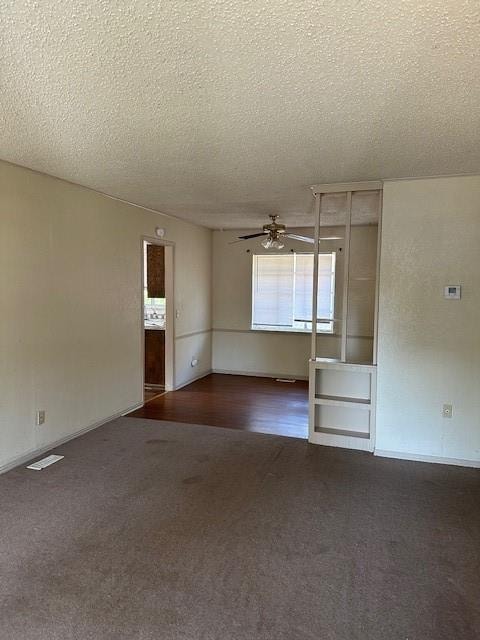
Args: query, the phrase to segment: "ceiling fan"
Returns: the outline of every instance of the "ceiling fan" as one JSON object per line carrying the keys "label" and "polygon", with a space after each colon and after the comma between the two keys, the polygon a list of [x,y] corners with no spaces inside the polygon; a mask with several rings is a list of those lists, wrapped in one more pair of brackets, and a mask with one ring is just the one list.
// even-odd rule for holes
{"label": "ceiling fan", "polygon": [[[261,243],[265,249],[282,249],[285,245],[282,239],[287,238],[311,244],[315,242],[314,238],[287,232],[286,225],[277,222],[279,215],[270,214],[271,223],[267,224],[263,226],[263,231],[238,237],[238,240],[228,243],[231,244],[266,235],[265,239]],[[326,236],[319,239],[324,240],[336,240],[343,239],[339,236]]]}

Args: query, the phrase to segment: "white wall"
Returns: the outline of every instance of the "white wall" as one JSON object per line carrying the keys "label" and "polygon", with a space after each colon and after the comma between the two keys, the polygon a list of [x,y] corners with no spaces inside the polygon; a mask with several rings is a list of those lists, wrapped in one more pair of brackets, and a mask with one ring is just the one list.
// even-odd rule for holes
{"label": "white wall", "polygon": [[[377,453],[385,452],[402,457],[434,458],[480,462],[480,177],[455,177],[451,178],[386,182],[384,188],[382,247],[380,287],[378,365]],[[458,301],[443,299],[443,287],[448,284],[462,284],[462,299]],[[446,419],[441,416],[443,403],[453,403],[453,419]]]}
{"label": "white wall", "polygon": [[[222,371],[302,378],[308,378],[308,362],[310,355],[311,334],[251,330],[252,260],[253,253],[269,253],[261,247],[259,239],[241,243],[228,244],[240,235],[252,232],[256,230],[238,231],[214,231],[213,239],[213,370]],[[353,359],[368,360],[372,350],[373,322],[373,303],[369,307],[368,300],[373,299],[375,284],[373,280],[366,285],[365,281],[351,284],[352,295],[349,310],[349,353]],[[375,274],[377,226],[372,226],[352,227],[352,264],[361,276],[371,276]],[[340,336],[325,334],[318,337],[318,349],[323,357],[340,357]],[[343,282],[343,253],[337,253],[335,315],[341,317]],[[309,250],[309,244],[289,240],[284,252]],[[333,251],[343,246],[343,241],[325,241],[325,251]],[[322,235],[336,235],[341,228],[322,228]],[[313,237],[313,230],[304,229],[296,232]],[[367,292],[366,299],[361,289]]]}
{"label": "white wall", "polygon": [[[0,275],[1,297],[0,332],[0,468],[31,452],[67,437],[142,402],[142,376],[140,311],[141,307],[141,235],[154,236],[155,225],[166,228],[166,238],[175,242],[175,306],[180,313],[175,325],[175,382],[177,386],[210,370],[211,364],[211,232],[206,229],[117,201],[75,185],[4,163],[0,163]],[[40,427],[34,426],[36,409],[46,409],[46,424]],[[199,358],[199,365],[193,370],[190,365],[192,357]]]}

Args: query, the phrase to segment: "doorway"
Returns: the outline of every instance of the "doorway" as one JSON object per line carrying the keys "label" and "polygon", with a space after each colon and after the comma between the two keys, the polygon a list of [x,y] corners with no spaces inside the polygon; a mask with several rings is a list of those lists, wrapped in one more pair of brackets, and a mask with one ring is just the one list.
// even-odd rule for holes
{"label": "doorway", "polygon": [[169,242],[143,238],[142,243],[142,308],[143,376],[144,402],[148,402],[159,395],[174,389],[174,344],[173,337],[174,333],[173,292],[173,245]]}

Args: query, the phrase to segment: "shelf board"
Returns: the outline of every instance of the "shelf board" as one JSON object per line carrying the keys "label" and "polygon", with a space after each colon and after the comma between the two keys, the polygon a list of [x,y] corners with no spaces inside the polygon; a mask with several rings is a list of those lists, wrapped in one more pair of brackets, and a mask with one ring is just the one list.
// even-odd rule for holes
{"label": "shelf board", "polygon": [[371,406],[371,400],[367,399],[347,397],[326,395],[324,394],[315,394],[314,403],[318,405],[324,405],[341,407],[356,408],[370,410]]}
{"label": "shelf board", "polygon": [[353,431],[345,429],[334,428],[328,427],[324,427],[316,426],[314,430],[317,433],[321,433],[329,435],[340,436],[352,437],[364,439],[370,439],[370,433],[366,432]]}
{"label": "shelf board", "polygon": [[332,358],[317,358],[310,360],[311,365],[317,370],[328,369],[332,369],[356,372],[372,373],[376,370],[376,366],[370,363],[360,362],[355,363],[351,362],[344,362],[338,359]]}

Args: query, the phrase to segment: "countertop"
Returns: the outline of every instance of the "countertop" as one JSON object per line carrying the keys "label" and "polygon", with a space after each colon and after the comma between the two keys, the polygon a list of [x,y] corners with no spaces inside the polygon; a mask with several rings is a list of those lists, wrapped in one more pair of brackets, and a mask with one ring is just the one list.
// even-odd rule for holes
{"label": "countertop", "polygon": [[157,322],[149,320],[144,322],[144,329],[147,330],[165,331],[165,325],[162,321],[158,321]]}

